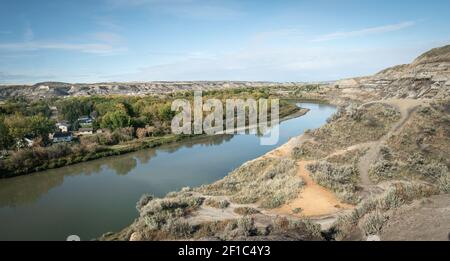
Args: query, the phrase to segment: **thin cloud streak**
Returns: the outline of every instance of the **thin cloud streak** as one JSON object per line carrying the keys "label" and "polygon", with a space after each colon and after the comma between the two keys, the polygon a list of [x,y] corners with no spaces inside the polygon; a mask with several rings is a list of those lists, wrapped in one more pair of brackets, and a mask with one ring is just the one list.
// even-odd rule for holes
{"label": "thin cloud streak", "polygon": [[313,42],[323,42],[328,41],[348,38],[368,35],[375,34],[390,32],[401,30],[406,28],[414,26],[416,23],[413,21],[408,21],[400,23],[376,27],[367,28],[359,30],[343,32],[337,32],[329,34],[319,36],[311,41]]}
{"label": "thin cloud streak", "polygon": [[117,48],[107,44],[95,43],[78,44],[70,43],[48,42],[31,41],[29,42],[8,43],[0,44],[0,50],[9,51],[14,51],[21,52],[26,51],[49,50],[55,50],[76,51],[93,54],[110,55],[120,53],[126,51],[127,49],[123,47]]}

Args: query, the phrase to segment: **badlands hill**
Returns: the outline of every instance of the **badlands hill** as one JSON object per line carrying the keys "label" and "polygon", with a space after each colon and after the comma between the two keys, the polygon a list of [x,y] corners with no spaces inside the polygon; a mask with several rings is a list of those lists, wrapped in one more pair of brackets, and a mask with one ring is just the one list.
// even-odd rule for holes
{"label": "badlands hill", "polygon": [[388,68],[372,76],[366,77],[354,78],[341,80],[334,83],[335,87],[345,89],[349,92],[360,90],[363,91],[368,91],[372,93],[377,93],[378,98],[444,98],[448,96],[450,92],[450,45],[433,49],[421,55],[410,64],[399,65]]}
{"label": "badlands hill", "polygon": [[197,81],[175,82],[165,82],[134,82],[124,83],[118,82],[98,83],[86,84],[78,83],[48,82],[44,82],[31,85],[6,85],[0,86],[0,100],[10,97],[22,96],[34,99],[56,97],[78,96],[101,95],[136,95],[159,94],[165,94],[178,91],[203,90],[225,89],[232,88],[246,88],[278,86],[295,86],[294,83],[253,82],[223,81]]}

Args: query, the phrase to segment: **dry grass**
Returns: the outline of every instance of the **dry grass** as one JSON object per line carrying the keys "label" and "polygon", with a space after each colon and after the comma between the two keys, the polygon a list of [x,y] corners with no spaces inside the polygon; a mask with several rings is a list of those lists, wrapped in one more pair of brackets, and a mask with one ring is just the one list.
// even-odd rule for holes
{"label": "dry grass", "polygon": [[355,165],[339,165],[325,161],[322,161],[310,164],[307,167],[310,172],[313,179],[315,181],[320,185],[329,189],[335,193],[338,197],[338,198],[346,203],[356,203],[359,199],[356,194],[357,188],[358,179],[359,179],[358,171]]}
{"label": "dry grass", "polygon": [[234,213],[245,216],[248,215],[252,215],[260,213],[257,209],[249,207],[238,207],[234,209]]}
{"label": "dry grass", "polygon": [[205,200],[204,204],[207,206],[220,209],[224,209],[228,207],[230,203],[226,200],[222,199],[223,200],[218,200],[213,198],[209,198]]}
{"label": "dry grass", "polygon": [[294,157],[301,159],[318,159],[326,157],[335,151],[343,149],[356,144],[377,140],[387,133],[391,128],[400,118],[400,114],[390,106],[382,104],[373,104],[359,107],[355,105],[351,105],[345,108],[341,108],[334,116],[330,118],[329,123],[314,131],[310,134],[315,140],[303,143],[300,147],[294,148]]}
{"label": "dry grass", "polygon": [[439,193],[439,191],[433,186],[421,183],[399,183],[401,182],[392,184],[383,194],[377,196],[368,198],[363,201],[351,212],[347,214],[339,216],[334,225],[335,239],[340,240],[345,240],[358,229],[366,235],[374,234],[381,230],[385,221],[389,218],[392,210],[400,207],[403,205],[411,203],[413,200],[431,196]]}
{"label": "dry grass", "polygon": [[232,172],[223,179],[213,184],[201,187],[199,191],[208,195],[225,196],[229,196],[232,202],[240,204],[245,204],[258,203],[260,207],[267,208],[275,208],[283,204],[296,197],[300,191],[303,185],[303,181],[297,174],[297,166],[293,160],[283,159],[266,158],[246,163],[241,167]]}

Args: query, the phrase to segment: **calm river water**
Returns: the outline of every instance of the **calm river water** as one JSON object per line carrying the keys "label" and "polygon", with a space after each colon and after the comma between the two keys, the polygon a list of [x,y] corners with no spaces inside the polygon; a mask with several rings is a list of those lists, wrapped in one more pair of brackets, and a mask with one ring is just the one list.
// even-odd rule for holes
{"label": "calm river water", "polygon": [[204,137],[119,156],[106,158],[24,176],[0,180],[0,240],[66,240],[68,235],[78,235],[83,240],[89,240],[109,231],[117,231],[132,223],[138,214],[134,206],[142,194],[147,193],[162,197],[167,193],[188,186],[193,187],[219,180],[244,162],[258,157],[286,142],[291,137],[301,134],[304,130],[317,128],[324,124],[329,116],[335,112],[335,106],[310,103],[299,103],[299,106],[311,109],[308,113],[301,117],[285,121],[280,124],[280,139],[278,144],[273,146],[260,146],[258,137],[253,135],[217,136]]}

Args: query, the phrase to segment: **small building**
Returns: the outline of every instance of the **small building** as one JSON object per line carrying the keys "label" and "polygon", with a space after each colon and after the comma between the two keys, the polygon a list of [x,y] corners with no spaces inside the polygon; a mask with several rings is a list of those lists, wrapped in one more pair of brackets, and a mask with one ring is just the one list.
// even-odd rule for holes
{"label": "small building", "polygon": [[92,123],[93,119],[89,116],[82,116],[78,118],[78,122],[88,123]]}
{"label": "small building", "polygon": [[56,126],[59,130],[59,131],[64,133],[65,132],[69,132],[71,126],[69,122],[67,121],[62,121],[57,123],[56,122]]}
{"label": "small building", "polygon": [[92,127],[93,119],[89,116],[83,116],[79,117],[77,121],[80,127],[81,126],[83,128],[87,128]]}
{"label": "small building", "polygon": [[97,129],[96,132],[98,134],[106,133],[110,130],[106,129]]}
{"label": "small building", "polygon": [[52,135],[52,139],[53,143],[67,142],[71,142],[73,138],[72,133],[68,132],[57,132]]}
{"label": "small building", "polygon": [[88,135],[92,135],[93,133],[93,128],[80,128],[77,133],[78,136]]}
{"label": "small building", "polygon": [[33,139],[29,138],[24,138],[24,145],[28,147],[32,147],[34,144],[34,143]]}

